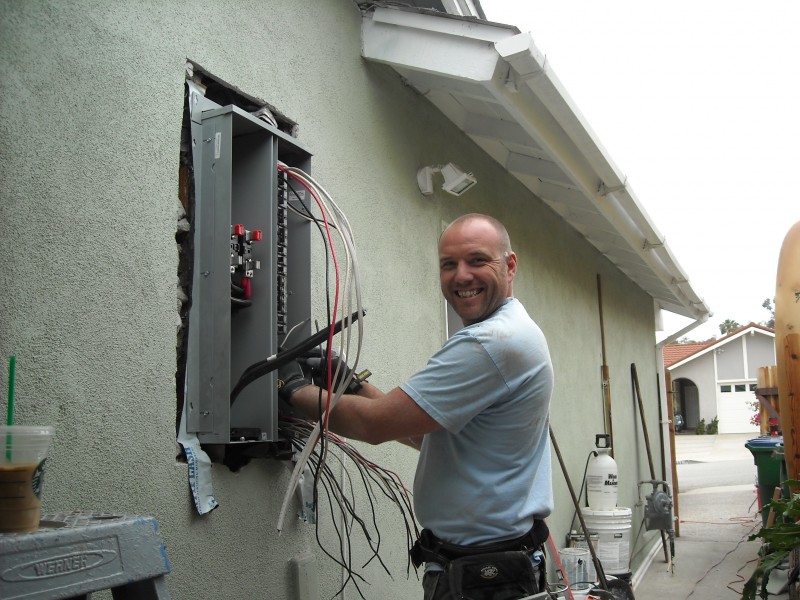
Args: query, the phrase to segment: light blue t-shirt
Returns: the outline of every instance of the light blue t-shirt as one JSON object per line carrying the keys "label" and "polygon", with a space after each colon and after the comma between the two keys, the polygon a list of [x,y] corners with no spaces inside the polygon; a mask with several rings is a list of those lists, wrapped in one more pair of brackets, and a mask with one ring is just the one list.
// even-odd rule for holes
{"label": "light blue t-shirt", "polygon": [[553,383],[553,370],[545,337],[517,299],[507,298],[498,310],[486,320],[466,327],[454,334],[423,368],[400,387],[443,428],[424,436],[414,483],[414,507],[420,524],[448,542],[460,544],[477,544],[518,537],[530,530],[534,519],[542,519],[552,512],[553,504],[549,439],[549,409]]}

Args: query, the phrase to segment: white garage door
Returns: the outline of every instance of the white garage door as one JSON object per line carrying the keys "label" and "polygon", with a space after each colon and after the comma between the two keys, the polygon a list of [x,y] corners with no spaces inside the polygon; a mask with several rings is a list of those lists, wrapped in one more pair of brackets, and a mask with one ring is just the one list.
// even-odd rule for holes
{"label": "white garage door", "polygon": [[751,424],[750,420],[756,412],[752,407],[752,403],[757,400],[754,391],[757,384],[749,383],[740,383],[738,384],[722,384],[718,386],[717,403],[720,434],[729,433],[759,433],[759,426]]}

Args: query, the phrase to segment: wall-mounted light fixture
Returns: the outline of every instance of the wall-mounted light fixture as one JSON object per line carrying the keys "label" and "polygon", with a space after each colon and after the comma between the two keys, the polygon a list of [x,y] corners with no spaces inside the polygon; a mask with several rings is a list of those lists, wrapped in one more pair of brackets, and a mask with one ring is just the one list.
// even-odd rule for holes
{"label": "wall-mounted light fixture", "polygon": [[422,194],[427,196],[433,194],[433,174],[438,172],[442,174],[444,178],[442,189],[451,194],[457,196],[461,195],[471,188],[477,183],[477,179],[470,173],[465,172],[453,163],[448,163],[442,166],[427,166],[419,169],[417,175],[418,186]]}

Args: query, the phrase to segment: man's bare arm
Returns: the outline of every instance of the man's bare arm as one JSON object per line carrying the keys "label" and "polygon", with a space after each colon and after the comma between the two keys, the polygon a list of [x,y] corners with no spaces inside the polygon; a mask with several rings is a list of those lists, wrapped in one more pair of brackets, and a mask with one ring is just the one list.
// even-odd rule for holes
{"label": "man's bare arm", "polygon": [[[395,440],[414,448],[419,449],[424,434],[440,429],[440,425],[432,418],[409,396],[398,387],[385,394],[369,383],[364,383],[358,395],[343,395],[331,413],[328,423],[329,430],[345,437],[374,444]],[[319,417],[320,388],[312,385],[300,389],[291,397],[291,404],[307,415],[315,419]],[[323,410],[328,392],[321,389]]]}

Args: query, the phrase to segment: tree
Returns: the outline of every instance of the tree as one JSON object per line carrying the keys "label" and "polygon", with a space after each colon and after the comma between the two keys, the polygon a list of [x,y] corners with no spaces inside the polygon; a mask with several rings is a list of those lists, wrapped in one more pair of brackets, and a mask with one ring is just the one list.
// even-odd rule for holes
{"label": "tree", "polygon": [[710,342],[716,341],[714,336],[712,336],[707,339],[703,340],[698,340],[685,336],[677,340],[676,344],[690,344]]}
{"label": "tree", "polygon": [[724,322],[719,324],[719,327],[721,334],[726,335],[732,332],[741,327],[739,323],[734,320],[730,319],[726,319]]}
{"label": "tree", "polygon": [[[770,312],[770,319],[759,322],[760,325],[774,329],[775,327],[775,316],[774,299],[766,298],[762,303],[761,307]],[[726,319],[725,321],[719,324],[719,328],[722,335],[726,335],[741,327],[741,325],[736,321],[732,319]]]}
{"label": "tree", "polygon": [[770,315],[770,319],[760,323],[763,325],[770,328],[774,329],[775,325],[775,311],[772,299],[766,298],[762,304],[762,307],[769,311]]}

